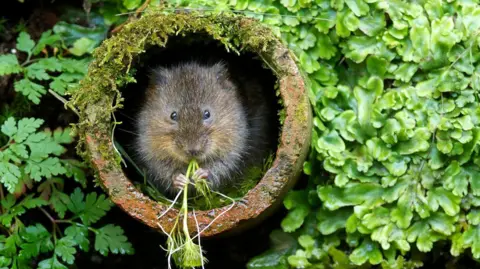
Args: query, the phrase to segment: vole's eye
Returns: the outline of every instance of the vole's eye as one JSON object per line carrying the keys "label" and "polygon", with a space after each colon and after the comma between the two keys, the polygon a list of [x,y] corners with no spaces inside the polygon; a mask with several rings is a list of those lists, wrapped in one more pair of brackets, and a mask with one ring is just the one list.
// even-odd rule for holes
{"label": "vole's eye", "polygon": [[207,110],[206,109],[203,113],[203,119],[206,120],[210,118],[210,116],[211,116],[209,111]]}
{"label": "vole's eye", "polygon": [[172,112],[170,116],[171,120],[176,121],[177,121],[178,117],[177,112],[173,111],[175,112]]}

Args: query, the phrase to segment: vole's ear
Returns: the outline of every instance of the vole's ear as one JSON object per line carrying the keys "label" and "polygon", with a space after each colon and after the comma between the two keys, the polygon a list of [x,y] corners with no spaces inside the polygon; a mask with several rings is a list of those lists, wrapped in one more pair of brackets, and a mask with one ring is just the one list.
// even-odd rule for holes
{"label": "vole's ear", "polygon": [[216,79],[219,81],[223,81],[228,79],[229,78],[229,74],[228,70],[227,65],[224,61],[220,61],[216,63],[212,66],[212,68],[216,76]]}
{"label": "vole's ear", "polygon": [[163,85],[167,82],[168,76],[169,78],[168,70],[162,67],[158,67],[154,69],[153,69],[150,75],[150,84],[155,85]]}

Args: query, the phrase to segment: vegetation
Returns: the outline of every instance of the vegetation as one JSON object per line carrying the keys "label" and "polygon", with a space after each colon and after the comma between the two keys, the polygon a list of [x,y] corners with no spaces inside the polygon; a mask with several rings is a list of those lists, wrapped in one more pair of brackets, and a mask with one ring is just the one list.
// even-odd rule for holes
{"label": "vegetation", "polygon": [[[475,0],[314,0],[179,0],[162,2],[178,8],[188,8],[207,13],[229,10],[259,19],[270,27],[292,50],[306,76],[315,117],[311,153],[303,169],[308,178],[307,186],[290,192],[284,201],[288,213],[271,236],[271,248],[248,262],[248,268],[354,268],[358,267],[415,268],[427,263],[432,256],[447,255],[455,257],[465,255],[475,261],[480,258],[480,158],[478,146],[480,138],[480,94],[479,64],[480,2]],[[38,117],[23,117],[26,102],[14,102],[1,113],[0,158],[1,207],[0,268],[28,268],[26,264],[36,263],[42,268],[61,268],[74,263],[74,252],[88,250],[92,242],[99,253],[134,253],[118,223],[97,227],[96,223],[112,205],[103,194],[85,193],[86,171],[79,159],[66,151],[74,140],[69,128],[40,129],[48,125]],[[85,74],[90,53],[107,36],[107,32],[124,23],[128,16],[114,16],[131,11],[130,18],[141,16],[145,9],[158,6],[161,1],[126,0],[122,1],[85,1],[96,30],[61,21],[35,41],[23,30],[18,31],[15,51],[0,56],[0,75],[14,75],[14,90],[34,106],[42,106],[42,100],[50,94],[61,101],[75,91],[77,83]],[[26,220],[26,215],[34,211],[43,214]],[[69,190],[62,188],[68,182],[79,185]],[[457,259],[452,258],[449,267],[458,268]],[[51,227],[42,223],[44,219],[50,222]]]}
{"label": "vegetation", "polygon": [[[105,215],[112,205],[104,194],[90,193],[85,196],[84,192],[78,186],[69,196],[63,189],[65,179],[72,178],[83,187],[87,184],[82,165],[79,161],[72,159],[60,158],[65,151],[64,145],[72,143],[73,139],[69,128],[64,129],[37,131],[44,121],[40,119],[24,118],[17,122],[12,116],[1,126],[1,133],[8,138],[8,142],[1,148],[0,181],[8,193],[1,192],[0,223],[3,235],[0,235],[0,265],[4,268],[30,268],[29,264],[36,260],[40,254],[47,253],[51,256],[38,262],[38,268],[66,268],[64,264],[73,264],[77,250],[88,251],[90,247],[89,233],[95,234],[94,246],[95,250],[106,256],[110,252],[115,253],[132,254],[134,249],[123,234],[123,230],[118,225],[108,224],[97,229],[92,226]],[[41,222],[32,222],[28,220],[22,220],[21,216],[34,209],[39,209],[52,224],[52,230],[48,231]],[[52,211],[59,217],[52,217]]]}
{"label": "vegetation", "polygon": [[[95,192],[85,193],[90,175],[83,162],[67,151],[75,140],[75,135],[70,127],[56,127],[53,131],[48,128],[53,122],[49,119],[42,119],[35,117],[20,117],[16,115],[34,114],[36,104],[42,108],[41,100],[49,93],[59,100],[56,110],[61,110],[65,94],[74,88],[86,72],[93,41],[84,35],[79,38],[71,39],[79,26],[62,21],[57,24],[54,29],[43,32],[36,42],[23,29],[18,35],[14,48],[11,52],[0,56],[0,76],[15,76],[13,87],[18,94],[15,100],[24,100],[11,104],[0,102],[2,106],[0,143],[0,268],[66,268],[74,263],[78,251],[88,252],[92,249],[105,256],[109,254],[134,254],[133,247],[127,240],[121,227],[115,224],[98,224],[99,220],[106,215],[113,205],[106,195]],[[29,101],[33,107],[25,106]],[[67,186],[73,190],[67,190]]]}
{"label": "vegetation", "polygon": [[[189,164],[185,174],[187,181],[183,189],[178,195],[182,194],[182,205],[176,218],[174,226],[170,234],[168,234],[167,244],[169,257],[173,255],[176,265],[182,268],[187,268],[203,266],[208,260],[202,255],[204,254],[200,244],[195,243],[190,235],[191,233],[188,228],[187,222],[188,212],[188,196],[190,185],[193,185],[195,190],[199,192],[209,201],[211,194],[207,181],[204,179],[196,179],[192,176],[199,167],[198,163],[193,158]],[[198,232],[195,237],[200,238],[200,228],[198,227]],[[182,218],[182,225],[179,223]],[[194,210],[192,214],[196,214]]]}
{"label": "vegetation", "polygon": [[[479,187],[478,182],[479,163],[478,158],[479,89],[477,69],[480,54],[478,41],[480,8],[477,1],[418,1],[347,0],[341,1],[239,1],[225,3],[224,8],[241,9],[278,29],[283,39],[297,55],[302,68],[308,74],[312,103],[315,113],[312,152],[304,170],[309,177],[309,187],[292,192],[283,202],[289,213],[281,224],[283,231],[292,234],[299,244],[280,251],[270,251],[249,263],[250,268],[320,268],[327,267],[346,268],[363,265],[381,265],[384,269],[421,266],[421,256],[413,254],[433,252],[438,242],[447,241],[450,245],[450,255],[457,256],[470,249],[475,259],[480,257],[477,234],[480,230],[477,219]],[[188,6],[213,5],[213,1],[193,1]],[[323,169],[330,173],[324,177]]]}

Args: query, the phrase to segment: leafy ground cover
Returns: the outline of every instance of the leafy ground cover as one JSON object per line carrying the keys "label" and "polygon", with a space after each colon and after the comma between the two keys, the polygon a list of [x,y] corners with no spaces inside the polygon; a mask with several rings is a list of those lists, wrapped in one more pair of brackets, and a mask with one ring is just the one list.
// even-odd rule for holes
{"label": "leafy ground cover", "polygon": [[[414,1],[388,0],[190,0],[186,1],[167,1],[173,6],[201,9],[205,12],[229,10],[256,18],[271,26],[293,51],[306,75],[315,117],[311,153],[304,167],[305,179],[284,201],[286,216],[281,212],[258,229],[240,237],[205,243],[210,268],[222,268],[227,263],[236,268],[296,268],[355,268],[359,267],[412,268],[435,266],[455,268],[475,268],[480,254],[479,202],[480,188],[479,126],[480,109],[478,105],[480,82],[478,75],[480,19],[480,2],[473,0],[422,0]],[[131,220],[112,205],[101,191],[91,186],[91,176],[73,152],[74,135],[69,132],[68,123],[75,122],[75,109],[64,110],[62,102],[83,76],[92,50],[130,16],[140,15],[145,8],[158,6],[161,1],[126,0],[92,1],[67,2],[67,9],[42,14],[57,14],[52,24],[42,28],[20,20],[21,16],[1,20],[0,93],[4,98],[0,99],[0,192],[1,196],[0,268],[60,268],[100,264],[113,266],[143,263],[145,268],[166,268],[158,246],[164,239]],[[98,259],[107,253],[136,255],[117,256]],[[26,1],[15,6],[41,7]],[[271,244],[269,250],[267,235],[270,231]]]}

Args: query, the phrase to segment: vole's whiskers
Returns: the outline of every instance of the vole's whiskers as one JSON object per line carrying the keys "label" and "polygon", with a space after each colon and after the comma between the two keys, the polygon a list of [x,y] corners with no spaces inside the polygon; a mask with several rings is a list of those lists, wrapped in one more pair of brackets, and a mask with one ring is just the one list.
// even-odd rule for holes
{"label": "vole's whiskers", "polygon": [[132,134],[138,136],[139,134],[130,130],[128,130],[121,128],[117,128],[117,130],[127,133]]}
{"label": "vole's whiskers", "polygon": [[121,111],[117,111],[115,112],[122,115],[122,116],[127,118],[134,122],[137,120],[135,119],[131,116]]}

